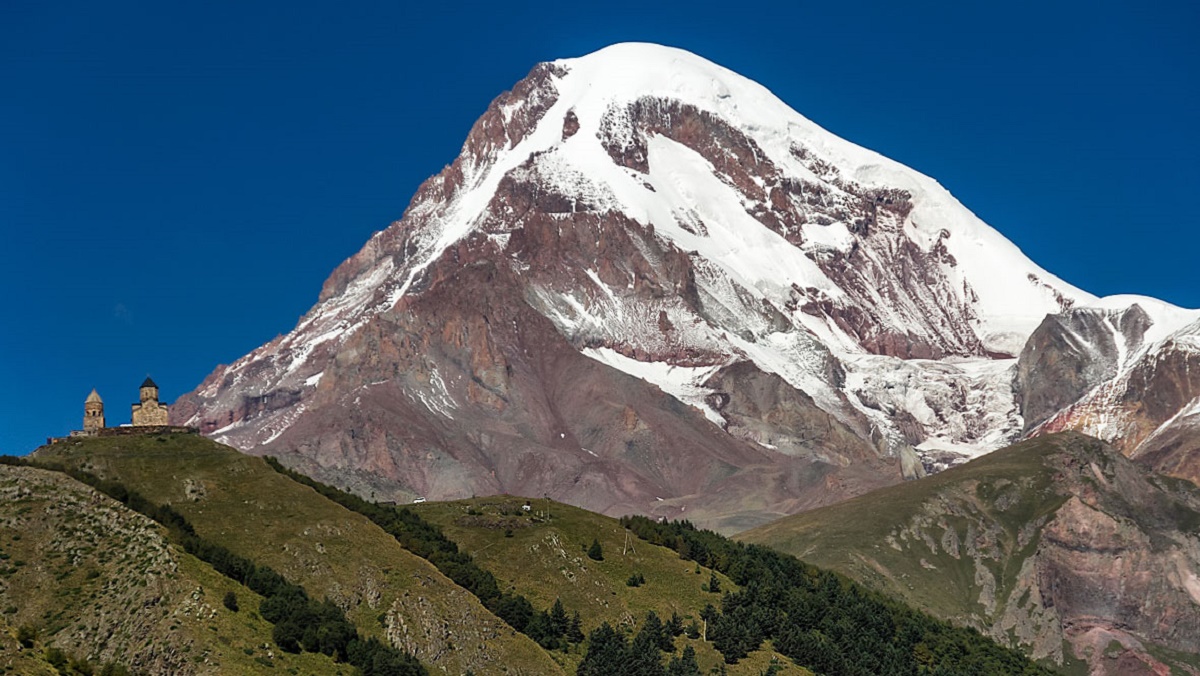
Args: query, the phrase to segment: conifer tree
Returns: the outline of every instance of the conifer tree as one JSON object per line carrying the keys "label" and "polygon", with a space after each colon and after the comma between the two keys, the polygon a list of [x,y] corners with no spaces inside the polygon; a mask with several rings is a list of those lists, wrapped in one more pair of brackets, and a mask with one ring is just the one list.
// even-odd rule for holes
{"label": "conifer tree", "polygon": [[701,676],[701,672],[696,660],[694,648],[689,644],[684,650],[681,657],[672,657],[666,671],[667,676]]}
{"label": "conifer tree", "polygon": [[556,599],[549,613],[550,627],[556,637],[563,637],[567,635],[569,627],[569,620],[560,599]]}
{"label": "conifer tree", "polygon": [[588,650],[577,671],[578,676],[607,676],[625,673],[627,648],[624,637],[606,622],[590,634]]}
{"label": "conifer tree", "polygon": [[647,634],[659,650],[666,652],[674,652],[674,647],[672,637],[654,611],[649,611],[641,632]]}
{"label": "conifer tree", "polygon": [[665,676],[665,670],[661,662],[660,651],[655,634],[661,632],[661,621],[656,627],[644,626],[630,644],[627,653],[624,673],[630,676]]}
{"label": "conifer tree", "polygon": [[549,615],[543,611],[539,611],[534,614],[525,628],[525,633],[545,649],[554,649],[557,645],[557,638],[553,631],[551,619]]}
{"label": "conifer tree", "polygon": [[579,644],[585,639],[581,626],[581,619],[579,611],[575,611],[570,621],[566,636],[567,640],[571,643]]}
{"label": "conifer tree", "polygon": [[683,619],[677,612],[673,612],[671,618],[665,624],[665,629],[671,637],[677,637],[683,633],[684,629]]}
{"label": "conifer tree", "polygon": [[601,546],[597,539],[594,539],[587,552],[587,556],[593,560],[598,561],[603,560],[603,554]]}

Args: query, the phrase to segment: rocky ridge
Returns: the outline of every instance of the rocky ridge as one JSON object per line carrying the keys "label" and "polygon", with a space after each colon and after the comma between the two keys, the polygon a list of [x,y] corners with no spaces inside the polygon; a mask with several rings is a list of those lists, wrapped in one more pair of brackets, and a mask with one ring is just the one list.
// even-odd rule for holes
{"label": "rocky ridge", "polygon": [[832,568],[897,595],[940,616],[977,627],[994,638],[1061,665],[1077,660],[1088,664],[1093,674],[1155,674],[1173,667],[1187,673],[1200,673],[1198,665],[1183,658],[1200,653],[1200,492],[1194,485],[1158,476],[1133,463],[1107,444],[1073,432],[1024,442],[922,481],[885,489],[842,504],[790,517],[741,535],[747,541],[766,544]]}
{"label": "rocky ridge", "polygon": [[[1200,324],[1195,312],[1156,307],[1160,319],[1156,322],[1141,307],[1154,305],[1143,299],[1126,309],[1091,309],[1047,318],[1030,339],[1019,361],[1018,391],[1026,418],[1026,427],[1033,435],[1072,429],[1109,441],[1126,455],[1159,472],[1200,483],[1200,456],[1195,455],[1200,427]],[[1177,330],[1164,330],[1163,325],[1181,325]],[[1176,315],[1165,322],[1161,317],[1167,313]]]}

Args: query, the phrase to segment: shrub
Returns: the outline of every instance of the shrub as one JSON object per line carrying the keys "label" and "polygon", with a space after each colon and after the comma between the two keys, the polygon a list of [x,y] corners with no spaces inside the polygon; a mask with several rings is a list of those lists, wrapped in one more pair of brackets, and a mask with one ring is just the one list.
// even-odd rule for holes
{"label": "shrub", "polygon": [[587,551],[587,556],[591,559],[597,561],[603,560],[603,551],[598,539],[594,539],[593,542]]}
{"label": "shrub", "polygon": [[17,631],[17,641],[26,649],[33,647],[34,642],[37,638],[38,632],[36,628],[27,624],[22,624]]}

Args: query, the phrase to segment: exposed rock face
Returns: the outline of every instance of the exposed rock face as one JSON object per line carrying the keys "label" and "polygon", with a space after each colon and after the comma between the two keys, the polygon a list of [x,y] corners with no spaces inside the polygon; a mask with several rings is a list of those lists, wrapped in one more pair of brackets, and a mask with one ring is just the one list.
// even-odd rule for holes
{"label": "exposed rock face", "polygon": [[[1076,400],[1063,407],[1034,429],[1034,433],[1048,433],[1066,429],[1075,429],[1109,441],[1127,455],[1156,470],[1200,483],[1200,460],[1196,456],[1200,403],[1200,320],[1165,334],[1160,330],[1153,340],[1132,341],[1125,346],[1118,344],[1119,354],[1102,378]],[[1030,391],[1052,392],[1056,377],[1041,376],[1030,379],[1035,385]],[[1098,371],[1099,359],[1084,359],[1073,369]],[[1069,381],[1069,375],[1057,375],[1059,381]]]}
{"label": "exposed rock face", "polygon": [[827,463],[843,466],[865,462],[878,455],[878,450],[861,438],[868,425],[865,417],[855,421],[859,423],[854,430],[817,406],[810,397],[790,386],[777,375],[763,372],[750,362],[739,362],[720,369],[703,384],[714,392],[706,398],[727,422],[729,432],[733,435],[792,456],[801,455],[813,457]]}
{"label": "exposed rock face", "polygon": [[[1157,645],[1189,655],[1200,651],[1200,488],[1152,475],[1103,442],[1074,433],[1028,441],[916,483],[885,489],[848,502],[782,520],[742,535],[750,541],[776,546],[898,594],[936,614],[979,628],[993,637],[1060,664],[1069,656],[1089,663],[1096,674],[1152,673],[1169,667],[1146,648]],[[1064,640],[1072,653],[1063,655]]]}
{"label": "exposed rock face", "polygon": [[1140,306],[1134,305],[1125,310],[1111,311],[1082,308],[1048,316],[1030,337],[1021,353],[1018,363],[1016,388],[1026,431],[1034,428],[1065,407],[1073,403],[1099,384],[1114,377],[1119,369],[1126,349],[1140,350],[1147,328],[1154,322]]}
{"label": "exposed rock face", "polygon": [[[1016,355],[1046,315],[1069,311],[1063,325],[1100,326],[1072,309],[1096,300],[1038,268],[931,179],[833,136],[792,111],[759,86],[690,54],[649,45],[619,45],[587,57],[539,65],[478,119],[455,162],[420,186],[402,219],[378,234],[327,279],[317,304],[292,331],[214,373],[172,408],[173,419],[250,453],[271,453],[319,478],[381,499],[450,498],[493,492],[543,494],[611,514],[635,511],[687,517],[727,530],[915,476],[933,470],[1013,441],[1027,428],[1017,403],[1043,421],[1111,373],[1112,354],[1128,347],[1144,322],[1132,308],[1118,321],[1124,342],[1079,348],[1048,325],[1015,380]],[[1068,395],[1044,386],[1056,372],[1072,382]]]}

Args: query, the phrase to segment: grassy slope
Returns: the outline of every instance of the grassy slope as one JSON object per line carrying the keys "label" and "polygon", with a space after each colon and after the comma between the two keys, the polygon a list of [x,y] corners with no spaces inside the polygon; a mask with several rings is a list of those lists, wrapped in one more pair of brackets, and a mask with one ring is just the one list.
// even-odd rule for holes
{"label": "grassy slope", "polygon": [[36,645],[30,649],[23,648],[16,639],[16,628],[10,625],[4,617],[0,617],[0,674],[12,674],[22,676],[55,676],[58,672],[46,662],[43,655],[40,651],[40,645]]}
{"label": "grassy slope", "polygon": [[[952,515],[944,518],[944,524],[963,534],[970,525],[985,522],[999,527],[997,534],[1000,546],[1018,555],[994,563],[993,574],[1002,589],[1010,587],[1024,558],[1038,546],[1036,536],[1021,546],[1021,528],[1058,509],[1066,500],[1052,490],[1053,470],[1043,462],[1059,440],[1035,439],[921,480],[885,488],[851,500],[785,518],[738,535],[738,540],[767,545],[812,563],[837,570],[877,588],[902,596],[907,602],[946,618],[961,618],[981,610],[974,562],[964,554],[956,558],[939,545],[935,554],[921,545],[911,547],[898,536],[904,525],[923,518],[929,506],[940,515],[947,496],[957,503]],[[1005,509],[997,509],[997,495],[1005,495]],[[942,530],[936,522],[931,530],[936,533]]]}
{"label": "grassy slope", "polygon": [[411,554],[375,525],[268,468],[264,461],[194,435],[158,435],[85,439],[45,447],[37,452],[38,459],[67,461],[83,469],[119,480],[156,502],[171,504],[193,524],[198,534],[238,554],[270,566],[304,587],[316,598],[329,597],[340,604],[364,635],[385,636],[433,666],[453,673],[476,672],[556,673],[559,669],[536,644],[512,630],[424,560]]}
{"label": "grassy slope", "polygon": [[22,651],[7,630],[0,642],[0,663],[9,673],[54,673],[43,660],[39,649],[52,645],[77,658],[87,658],[97,663],[113,661],[135,669],[176,673],[276,673],[275,668],[317,674],[349,674],[353,669],[320,655],[268,654],[261,646],[270,642],[271,626],[249,610],[233,613],[220,603],[227,591],[234,591],[244,608],[257,607],[257,596],[166,541],[160,526],[61,474],[20,467],[0,466],[0,601],[6,630],[26,625],[39,630],[36,649]]}
{"label": "grassy slope", "polygon": [[[650,609],[666,620],[675,612],[691,621],[708,602],[720,608],[720,595],[702,591],[712,571],[704,568],[697,575],[695,563],[683,560],[673,551],[629,537],[630,550],[626,551],[625,529],[614,519],[556,502],[535,500],[530,516],[521,512],[526,500],[509,495],[413,506],[420,516],[436,524],[503,584],[528,597],[537,609],[546,609],[559,597],[568,613],[578,610],[584,619],[583,627],[586,634],[606,620],[612,625],[639,626]],[[732,674],[760,674],[775,656],[788,675],[809,673],[765,648],[728,669]],[[675,641],[680,652],[688,642],[696,649],[698,659],[704,672],[720,663],[721,657],[709,644],[680,637]],[[595,537],[601,543],[605,560],[593,561],[584,553]],[[556,657],[572,671],[582,655],[557,653]],[[626,580],[637,571],[647,579],[642,587],[627,587]],[[721,574],[716,574],[725,591],[736,587]],[[550,521],[535,518],[549,510]],[[469,508],[482,514],[468,515]]]}

